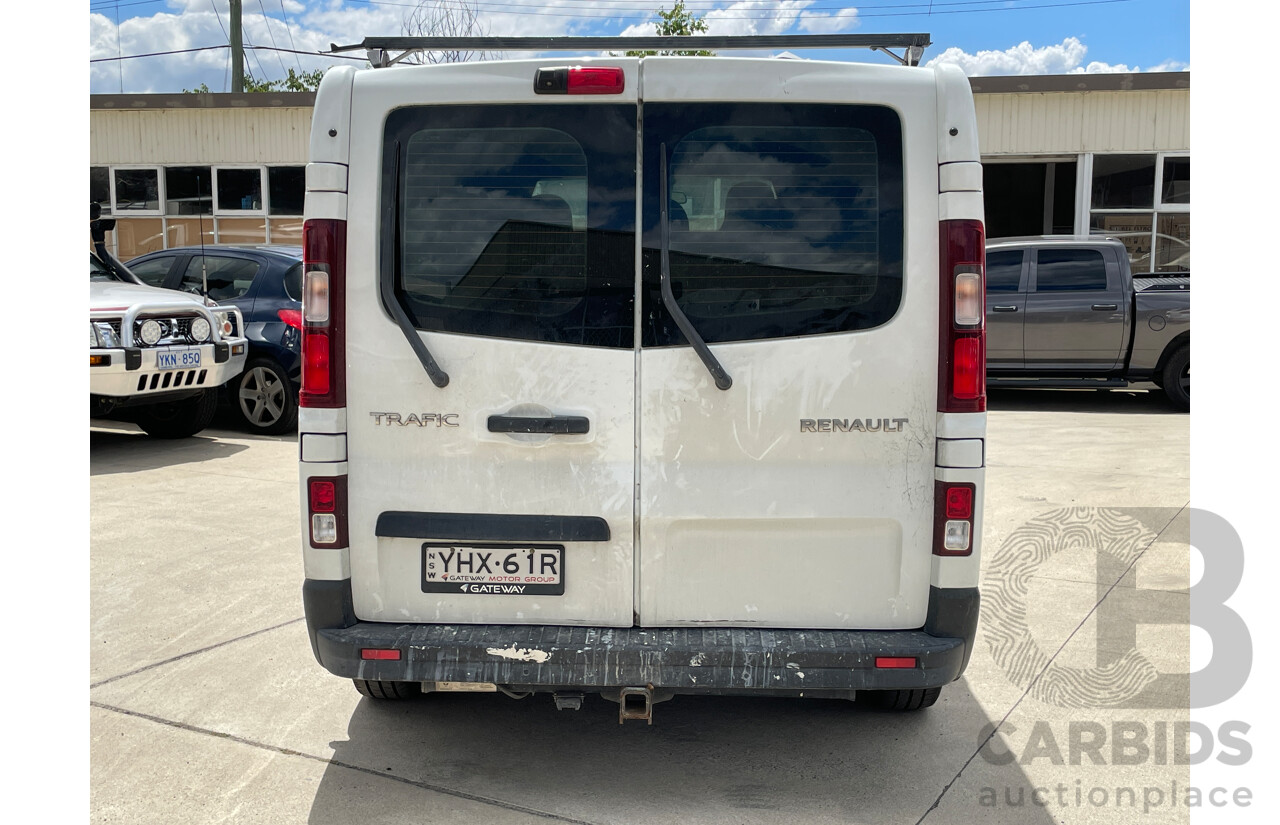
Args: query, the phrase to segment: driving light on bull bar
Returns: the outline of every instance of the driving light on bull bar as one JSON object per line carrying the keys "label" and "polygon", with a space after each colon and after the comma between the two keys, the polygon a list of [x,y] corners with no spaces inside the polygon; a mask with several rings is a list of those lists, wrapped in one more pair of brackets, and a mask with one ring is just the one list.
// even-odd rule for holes
{"label": "driving light on bull bar", "polygon": [[311,530],[313,543],[330,544],[337,542],[337,527],[336,516],[332,513],[314,513],[312,517]]}
{"label": "driving light on bull bar", "polygon": [[140,336],[143,342],[148,345],[155,345],[160,339],[163,333],[163,329],[158,321],[152,320],[147,320],[141,325],[140,332]]}
{"label": "driving light on bull bar", "polygon": [[969,521],[959,520],[948,520],[945,525],[944,540],[944,548],[949,551],[963,551],[969,548],[971,526]]}
{"label": "driving light on bull bar", "polygon": [[203,318],[197,318],[192,321],[190,329],[190,335],[193,340],[197,342],[203,342],[208,340],[211,334],[211,326],[208,321]]}

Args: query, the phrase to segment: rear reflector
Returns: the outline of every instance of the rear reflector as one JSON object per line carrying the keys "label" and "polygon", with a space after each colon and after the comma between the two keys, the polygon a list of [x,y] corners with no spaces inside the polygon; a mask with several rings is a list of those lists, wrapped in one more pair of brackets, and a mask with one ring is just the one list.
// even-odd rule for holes
{"label": "rear reflector", "polygon": [[612,67],[558,67],[538,69],[535,74],[535,94],[599,95],[608,94],[620,94],[624,91],[625,77],[622,68]]}
{"label": "rear reflector", "polygon": [[401,651],[396,649],[370,649],[366,648],[361,650],[361,660],[401,660]]}
{"label": "rear reflector", "polygon": [[917,660],[913,657],[876,657],[875,662],[876,668],[894,669],[915,668]]}

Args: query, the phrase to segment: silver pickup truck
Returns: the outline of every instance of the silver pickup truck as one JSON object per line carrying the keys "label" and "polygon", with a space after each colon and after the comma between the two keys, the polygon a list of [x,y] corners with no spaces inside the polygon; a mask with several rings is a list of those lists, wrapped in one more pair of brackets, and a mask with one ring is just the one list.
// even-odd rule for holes
{"label": "silver pickup truck", "polygon": [[1158,385],[1178,409],[1189,410],[1189,276],[1133,277],[1123,242],[1103,236],[1046,236],[996,239],[987,243],[986,333],[988,387],[1116,388],[1148,382]]}

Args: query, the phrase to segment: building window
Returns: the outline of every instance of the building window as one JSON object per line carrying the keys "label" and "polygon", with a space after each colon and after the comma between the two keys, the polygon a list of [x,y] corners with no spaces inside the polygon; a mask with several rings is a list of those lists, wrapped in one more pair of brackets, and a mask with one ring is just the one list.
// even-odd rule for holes
{"label": "building window", "polygon": [[1093,155],[1092,160],[1092,177],[1090,227],[1092,233],[1116,237],[1124,243],[1128,251],[1133,272],[1137,275],[1189,273],[1190,209],[1190,163],[1187,155]]}
{"label": "building window", "polygon": [[124,169],[116,168],[114,172],[114,199],[113,210],[117,213],[143,213],[160,214],[159,176],[159,170],[155,168],[133,169]]}
{"label": "building window", "polygon": [[101,208],[102,213],[111,214],[110,177],[110,173],[108,167],[90,167],[90,185],[91,203],[97,203]]}
{"label": "building window", "polygon": [[263,208],[262,168],[216,168],[216,185],[217,199],[214,209],[219,212],[261,212]]}
{"label": "building window", "polygon": [[207,215],[213,212],[211,167],[206,166],[190,166],[186,167],[166,167],[165,172],[166,202],[165,214],[170,215]]}
{"label": "building window", "polygon": [[280,166],[268,168],[269,214],[275,216],[299,216],[303,214],[305,187],[305,166]]}

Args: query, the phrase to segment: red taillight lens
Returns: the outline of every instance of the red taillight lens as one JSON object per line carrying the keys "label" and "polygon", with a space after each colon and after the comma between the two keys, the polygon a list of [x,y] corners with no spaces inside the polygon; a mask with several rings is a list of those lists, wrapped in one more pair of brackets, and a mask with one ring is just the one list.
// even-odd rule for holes
{"label": "red taillight lens", "polygon": [[624,89],[625,76],[622,68],[608,67],[574,67],[569,69],[568,76],[568,94],[621,94]]}
{"label": "red taillight lens", "polygon": [[370,649],[366,648],[361,650],[361,656],[362,660],[386,660],[397,661],[401,659],[401,651],[396,649]]}
{"label": "red taillight lens", "polygon": [[952,393],[955,399],[965,400],[984,399],[985,387],[983,341],[981,337],[971,336],[957,339],[954,343],[952,367]]}
{"label": "red taillight lens", "polygon": [[968,519],[972,517],[973,488],[965,486],[961,487],[948,487],[946,493],[946,518],[951,519]]}
{"label": "red taillight lens", "polygon": [[328,395],[331,387],[330,378],[330,339],[326,332],[308,328],[303,331],[302,348],[303,363],[301,392],[306,396],[318,397]]}
{"label": "red taillight lens", "polygon": [[287,325],[296,329],[301,329],[303,324],[302,315],[302,311],[298,309],[279,309],[277,312],[279,319]]}
{"label": "red taillight lens", "polygon": [[312,479],[309,486],[309,503],[312,513],[327,513],[334,512],[336,504],[336,493],[335,484],[332,480]]}
{"label": "red taillight lens", "polygon": [[[302,383],[300,395],[300,406],[316,408],[345,407],[345,310],[344,303],[346,222],[337,220],[309,220],[304,223],[304,259],[303,308],[299,315],[302,329]],[[288,322],[284,315],[297,310],[280,310],[280,317]]]}
{"label": "red taillight lens", "polygon": [[986,408],[985,380],[985,242],[983,224],[977,220],[949,220],[940,222],[939,250],[940,254],[939,292],[940,296],[938,409],[942,412],[983,412]]}

